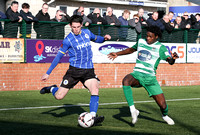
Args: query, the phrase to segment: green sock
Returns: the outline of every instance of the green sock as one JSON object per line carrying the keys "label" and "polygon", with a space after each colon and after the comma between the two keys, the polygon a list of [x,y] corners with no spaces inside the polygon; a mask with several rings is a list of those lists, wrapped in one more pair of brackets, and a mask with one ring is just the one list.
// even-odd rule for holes
{"label": "green sock", "polygon": [[123,88],[124,94],[129,106],[134,105],[133,97],[132,94],[132,90],[131,86],[123,86]]}
{"label": "green sock", "polygon": [[168,114],[168,104],[164,110],[162,108],[161,111],[163,116],[169,115]]}

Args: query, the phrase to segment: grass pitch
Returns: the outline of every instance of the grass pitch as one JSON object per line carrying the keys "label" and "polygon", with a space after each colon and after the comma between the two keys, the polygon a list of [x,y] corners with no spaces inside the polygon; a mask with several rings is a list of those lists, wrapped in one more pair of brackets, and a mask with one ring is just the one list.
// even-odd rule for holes
{"label": "grass pitch", "polygon": [[80,113],[87,111],[88,113],[89,109],[88,105],[90,98],[90,94],[86,89],[79,90],[75,89],[71,90],[63,100],[55,100],[51,94],[40,95],[38,91],[6,91],[0,92],[0,135],[73,135],[126,135],[132,134],[139,135],[200,135],[200,86],[186,86],[184,87],[162,87],[169,107],[169,114],[176,123],[172,126],[168,125],[162,120],[160,111],[157,105],[152,98],[149,98],[147,92],[142,88],[133,89],[133,94],[136,108],[140,111],[138,121],[135,126],[131,124],[131,118],[128,105],[127,104],[122,89],[100,89],[100,103],[98,113],[100,115],[104,115],[105,119],[102,125],[97,126],[87,129],[82,128],[78,126],[77,119]]}

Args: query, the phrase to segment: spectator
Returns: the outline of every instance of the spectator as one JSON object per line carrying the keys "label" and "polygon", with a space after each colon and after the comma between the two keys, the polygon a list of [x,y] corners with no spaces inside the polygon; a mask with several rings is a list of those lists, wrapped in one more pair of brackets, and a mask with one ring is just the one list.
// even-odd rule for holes
{"label": "spectator", "polygon": [[156,26],[157,25],[158,17],[158,12],[153,12],[153,13],[147,20],[148,27],[149,26]]}
{"label": "spectator", "polygon": [[130,11],[126,9],[125,9],[122,15],[123,16],[121,16],[118,18],[121,24],[122,25],[126,25],[127,27],[128,23],[128,20],[126,19],[128,19],[130,15]]}
{"label": "spectator", "polygon": [[105,19],[109,25],[113,25],[120,26],[121,24],[119,20],[117,18],[113,13],[113,9],[110,7],[108,7],[106,12],[106,16],[104,17]]}
{"label": "spectator", "polygon": [[[6,19],[7,17],[4,13],[0,11],[0,19]],[[0,34],[3,34],[3,30],[2,25],[0,20]]]}
{"label": "spectator", "polygon": [[22,18],[19,12],[18,11],[18,3],[17,1],[13,1],[11,4],[11,6],[7,9],[6,13],[6,17],[7,16],[9,20],[10,19],[9,23],[8,21],[5,22],[4,29],[4,33],[3,37],[8,38],[17,38],[18,28],[19,25],[18,22],[22,22],[23,19]]}
{"label": "spectator", "polygon": [[147,21],[146,23],[147,20],[143,17],[144,13],[144,9],[142,8],[141,7],[138,11],[139,20],[140,24],[144,27],[147,27]]}
{"label": "spectator", "polygon": [[106,25],[107,24],[106,20],[102,17],[101,17],[99,8],[95,8],[93,12],[88,15],[88,18],[91,19],[93,25],[94,24],[101,24]]}
{"label": "spectator", "polygon": [[186,29],[190,29],[191,27],[191,18],[190,20],[188,12],[184,12],[183,16],[181,17],[182,19],[183,24],[184,23]]}
{"label": "spectator", "polygon": [[128,33],[127,40],[131,41],[135,41],[133,42],[137,41],[137,36],[140,32],[141,34],[142,28],[141,30],[141,25],[139,21],[139,15],[138,14],[134,14],[133,17],[133,19],[128,20],[128,25],[132,27],[128,29]]}
{"label": "spectator", "polygon": [[[31,12],[29,12],[30,6],[28,3],[23,3],[22,6],[22,10],[21,8],[20,13],[23,19],[26,23],[26,38],[31,38],[31,32],[32,26],[32,22],[36,22],[39,20],[33,16]],[[20,25],[20,38],[24,36],[22,36],[23,30],[24,29],[22,25]]]}
{"label": "spectator", "polygon": [[180,29],[178,28],[183,29],[185,28],[184,22],[183,24],[182,19],[180,16],[179,16],[178,15],[174,21],[174,28],[176,29]]}
{"label": "spectator", "polygon": [[169,33],[171,33],[173,30],[174,29],[173,25],[171,25],[169,18],[169,16],[168,15],[164,15],[163,18],[158,20],[157,22],[157,26],[163,31],[165,31],[165,30]]}
{"label": "spectator", "polygon": [[[65,24],[61,23],[63,24],[58,23],[54,23],[50,25],[52,25],[52,39],[64,39],[65,33],[65,26],[67,23]],[[71,17],[67,14],[66,14],[61,10],[57,10],[55,17],[56,18],[51,19],[51,21],[58,22],[69,22],[70,18]]]}
{"label": "spectator", "polygon": [[174,12],[170,11],[168,14],[170,22],[171,23],[173,23],[173,20]]}
{"label": "spectator", "polygon": [[73,12],[73,15],[78,15],[83,17],[83,24],[86,26],[90,26],[88,25],[92,23],[92,22],[84,13],[84,8],[85,7],[81,6]]}
{"label": "spectator", "polygon": [[121,23],[121,27],[122,26],[119,31],[120,35],[120,40],[125,40],[127,37],[127,33],[128,35],[127,30],[128,32],[128,27],[125,26],[128,26],[128,20],[126,19],[128,19],[130,15],[130,11],[126,9],[125,9],[122,15],[123,16],[121,16],[118,18]]}
{"label": "spectator", "polygon": [[[117,18],[113,13],[113,9],[110,7],[108,7],[106,13],[106,15],[104,17],[108,24],[114,26],[120,26],[121,24]],[[111,35],[112,39],[113,40],[115,41],[119,39],[119,31],[117,27],[112,27],[110,26],[106,27],[107,26],[103,27],[106,29],[104,30],[105,34],[107,34]]]}
{"label": "spectator", "polygon": [[[49,23],[45,23],[37,22],[39,23],[34,23],[34,30],[35,30],[37,34],[37,38],[40,39],[47,39],[51,38],[51,24]],[[42,5],[42,9],[37,13],[36,18],[40,21],[50,21],[50,17],[48,13],[48,9],[49,7],[47,3],[45,3]]]}
{"label": "spectator", "polygon": [[[106,20],[102,17],[101,18],[100,11],[98,8],[95,8],[94,11],[87,16],[90,20],[91,18],[92,24],[101,24],[106,25],[107,24]],[[93,25],[89,27],[90,31],[96,35],[103,36],[103,32],[102,32],[104,27],[100,26]]]}
{"label": "spectator", "polygon": [[194,16],[195,15],[191,15],[192,23],[192,28],[195,29],[200,29],[200,14],[198,13]]}

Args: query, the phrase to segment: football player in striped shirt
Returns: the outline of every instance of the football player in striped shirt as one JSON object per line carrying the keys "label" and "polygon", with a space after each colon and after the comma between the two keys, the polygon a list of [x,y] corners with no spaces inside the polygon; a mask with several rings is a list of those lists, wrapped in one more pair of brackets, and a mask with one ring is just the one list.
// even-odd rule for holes
{"label": "football player in striped shirt", "polygon": [[68,51],[69,57],[69,61],[70,65],[69,68],[64,76],[62,81],[60,87],[58,87],[54,85],[47,87],[42,88],[40,91],[41,94],[50,93],[52,93],[55,98],[59,100],[63,99],[70,89],[74,87],[80,80],[84,86],[89,90],[91,94],[90,103],[90,112],[94,118],[94,124],[101,123],[104,119],[103,115],[98,117],[96,115],[98,108],[99,97],[99,93],[98,82],[99,80],[95,74],[92,59],[93,54],[92,53],[90,40],[98,43],[102,43],[106,40],[110,40],[111,39],[110,35],[105,35],[104,37],[95,35],[89,30],[87,29],[81,29],[82,25],[83,19],[82,17],[77,15],[73,15],[70,20],[70,26],[72,31],[71,31],[63,41],[63,42],[56,57],[54,59],[46,73],[42,76],[41,80],[46,81],[49,77],[49,76],[52,71],[57,65],[66,52]]}
{"label": "football player in striped shirt", "polygon": [[178,57],[177,53],[176,52],[169,54],[167,48],[158,41],[156,40],[160,37],[161,39],[162,34],[160,29],[156,26],[152,26],[147,29],[147,33],[146,40],[142,39],[139,39],[137,43],[133,46],[132,47],[122,51],[108,54],[108,58],[109,58],[113,60],[117,57],[121,55],[131,54],[132,53],[136,51],[137,51],[137,55],[136,64],[133,72],[125,76],[122,82],[124,94],[130,108],[130,110],[132,118],[132,122],[134,125],[137,121],[137,118],[139,114],[139,111],[135,108],[133,98],[132,92],[132,88],[130,87],[144,87],[147,91],[150,97],[153,97],[156,102],[160,108],[162,115],[163,120],[167,122],[170,126],[175,124],[173,120],[168,116],[168,106],[165,99],[163,92],[156,78],[156,73],[157,67],[161,59],[166,61],[171,65],[173,65]]}

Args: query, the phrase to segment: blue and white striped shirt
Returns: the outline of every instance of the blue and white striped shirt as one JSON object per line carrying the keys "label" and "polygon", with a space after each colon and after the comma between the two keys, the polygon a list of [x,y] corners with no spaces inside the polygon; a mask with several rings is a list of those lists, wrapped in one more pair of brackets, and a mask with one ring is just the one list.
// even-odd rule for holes
{"label": "blue and white striped shirt", "polygon": [[91,45],[90,41],[93,41],[99,43],[103,43],[104,41],[104,37],[94,35],[90,30],[86,29],[82,29],[80,34],[78,35],[76,35],[72,32],[69,33],[67,37],[63,40],[63,44],[62,44],[58,53],[51,64],[51,65],[46,73],[47,73],[49,76],[52,71],[57,65],[66,52],[68,51],[70,59],[69,57],[69,59],[70,65],[74,67],[86,69],[90,69],[93,68],[93,64],[92,59],[93,54],[91,49]]}
{"label": "blue and white striped shirt", "polygon": [[86,69],[90,69],[93,68],[93,64],[92,60],[93,54],[91,49],[91,45],[90,41],[92,41],[100,43],[104,42],[104,38],[103,37],[94,35],[90,30],[86,29],[82,29],[80,34],[78,35],[76,35],[72,32],[69,33],[67,37],[63,40],[63,44],[60,49],[61,54],[62,53],[66,53],[67,49],[68,50],[69,58],[70,56],[69,61],[70,65],[74,67]]}

